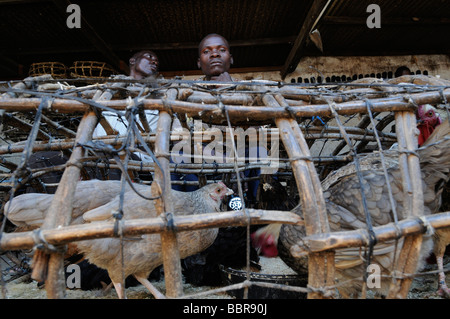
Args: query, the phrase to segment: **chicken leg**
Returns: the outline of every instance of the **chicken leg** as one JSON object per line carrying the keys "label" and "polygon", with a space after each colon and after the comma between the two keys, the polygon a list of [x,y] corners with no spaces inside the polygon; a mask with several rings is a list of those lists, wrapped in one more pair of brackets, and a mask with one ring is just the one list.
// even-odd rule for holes
{"label": "chicken leg", "polygon": [[141,277],[134,275],[135,278],[144,286],[150,291],[156,299],[166,299],[165,295],[162,294],[155,286],[151,284],[149,280],[143,277]]}
{"label": "chicken leg", "polygon": [[438,294],[443,297],[448,298],[450,298],[450,290],[446,284],[446,280],[445,282],[446,277],[443,268],[443,257],[441,256],[439,257],[437,257],[437,262],[439,273],[439,285]]}
{"label": "chicken leg", "polygon": [[434,253],[436,257],[437,264],[439,273],[439,283],[438,294],[445,298],[450,298],[450,290],[446,283],[446,278],[443,267],[443,256],[444,256],[447,244],[450,242],[450,229],[446,228],[442,228],[444,229],[439,229],[435,231],[434,238]]}
{"label": "chicken leg", "polygon": [[[134,275],[134,276],[142,285],[148,289],[151,294],[156,298],[154,299],[166,299],[165,295],[164,295],[153,285],[152,285],[148,279]],[[117,293],[119,299],[127,299],[127,297],[125,291],[121,282],[114,282],[115,281],[112,282]]]}
{"label": "chicken leg", "polygon": [[113,284],[117,293],[119,299],[127,299],[126,296],[125,289],[123,289],[122,284],[123,283],[117,282],[112,281]]}

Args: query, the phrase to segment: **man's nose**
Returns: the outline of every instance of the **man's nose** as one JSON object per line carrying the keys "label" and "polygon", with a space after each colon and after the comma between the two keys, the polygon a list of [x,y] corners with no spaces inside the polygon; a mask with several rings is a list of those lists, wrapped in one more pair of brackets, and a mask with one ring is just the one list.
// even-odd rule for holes
{"label": "man's nose", "polygon": [[215,57],[220,56],[220,51],[216,49],[213,49],[211,53],[211,57]]}

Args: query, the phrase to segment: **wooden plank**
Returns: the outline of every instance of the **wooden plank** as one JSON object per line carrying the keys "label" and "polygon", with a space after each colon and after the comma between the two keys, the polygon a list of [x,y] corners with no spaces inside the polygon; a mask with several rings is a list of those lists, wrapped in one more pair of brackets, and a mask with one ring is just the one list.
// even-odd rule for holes
{"label": "wooden plank", "polygon": [[[324,199],[321,184],[312,161],[308,160],[311,156],[309,149],[297,122],[292,119],[281,119],[275,119],[275,122],[280,131],[280,136],[291,161],[292,170],[295,177],[300,196],[306,232],[307,235],[322,233],[327,233],[330,231]],[[334,283],[334,270],[330,270],[333,274],[330,278],[329,272],[330,263],[332,263],[334,268],[334,254],[325,253],[312,253],[308,255],[308,286],[313,288],[320,289],[327,285],[333,285]],[[279,94],[277,97],[278,101],[271,95],[265,94],[262,99],[265,105],[272,107],[286,107],[287,104]],[[308,299],[321,299],[326,297],[317,290],[308,293]],[[329,260],[326,256],[333,256]]]}
{"label": "wooden plank", "polygon": [[[79,146],[74,148],[68,163],[74,164],[69,166],[65,170],[62,177],[41,229],[50,229],[70,225],[73,203],[73,198],[76,185],[80,177],[80,168],[76,165],[84,155],[84,150]],[[33,267],[32,278],[36,280],[41,281],[45,279],[47,296],[49,298],[63,298],[65,295],[65,277],[63,272],[64,260],[64,253],[60,252],[53,252],[49,254],[41,250],[37,250],[33,258]],[[97,122],[97,115],[92,111],[88,111],[84,116],[79,126],[77,133],[76,143],[85,143],[91,139],[93,131]]]}
{"label": "wooden plank", "polygon": [[316,21],[320,14],[326,7],[329,2],[328,0],[317,0],[312,2],[312,4],[305,19],[302,27],[287,58],[283,67],[281,70],[281,78],[284,79],[287,75],[295,70],[302,56],[302,51],[304,48],[307,39]]}
{"label": "wooden plank", "polygon": [[[403,205],[406,212],[406,218],[411,217],[419,217],[423,215],[424,207],[422,185],[422,178],[418,156],[414,154],[417,147],[417,137],[414,133],[416,129],[416,118],[414,112],[399,112],[395,114],[396,131],[400,153],[399,158],[399,164],[402,176],[404,202]],[[407,236],[404,241],[398,260],[395,266],[394,274],[407,275],[415,273],[419,261],[420,251],[423,239],[422,233],[414,235]],[[412,277],[404,278],[394,279],[389,289],[387,299],[406,299],[409,290],[413,279]],[[401,152],[406,150],[406,154]]]}
{"label": "wooden plank", "polygon": [[[367,229],[357,229],[359,230],[334,232],[323,234],[316,234],[303,238],[303,244],[308,250],[297,245],[291,247],[291,252],[294,257],[301,257],[309,253],[310,251],[315,252],[351,247],[368,247],[370,236]],[[400,220],[397,224],[391,223],[373,228],[375,236],[379,243],[397,239],[399,234],[403,236],[407,236],[419,234],[424,231],[423,225],[423,221],[415,218],[407,218],[409,219]],[[450,226],[450,212],[444,212],[423,217],[430,226],[435,229],[445,228]]]}
{"label": "wooden plank", "polygon": [[[280,223],[302,225],[304,220],[293,212],[265,210],[247,209],[248,214],[242,211],[212,212],[206,214],[174,216],[174,224],[178,231],[189,231],[201,229],[234,226],[246,226],[248,222],[253,225],[259,224],[276,223]],[[56,229],[41,230],[43,238],[50,244],[55,245],[59,245],[82,240],[94,239],[111,237],[115,236],[114,229],[114,222],[110,221],[90,223],[78,225],[72,225],[63,227]],[[160,233],[166,229],[166,225],[162,218],[152,218],[128,220],[123,220],[122,229],[124,236],[134,236],[153,233]],[[9,250],[30,249],[35,245],[33,231],[26,232],[4,233],[1,238],[0,247],[3,251]]]}
{"label": "wooden plank", "polygon": [[[429,26],[434,25],[438,26],[440,25],[445,26],[450,24],[450,19],[445,17],[436,17],[432,18],[422,17],[410,17],[406,18],[400,17],[383,17],[382,20],[383,26]],[[322,20],[322,24],[333,25],[352,25],[367,26],[367,17],[337,16],[325,16]]]}
{"label": "wooden plank", "polygon": [[[155,165],[155,171],[154,180],[152,184],[152,192],[153,196],[161,194],[162,198],[155,200],[155,207],[158,215],[169,218],[165,221],[169,224],[173,209],[171,183],[168,154],[170,154],[170,130],[173,116],[166,111],[160,111],[157,127],[155,147],[155,155],[161,167]],[[181,272],[180,255],[178,247],[177,236],[174,230],[168,229],[160,233],[161,237],[161,241],[166,289],[166,296],[171,298],[183,296],[182,276]],[[168,100],[174,100],[177,96],[177,89],[169,89],[166,96]]]}
{"label": "wooden plank", "polygon": [[[290,117],[291,113],[298,117],[325,116],[330,116],[331,112],[328,104],[314,104],[312,105],[290,106],[290,112],[282,108],[265,107],[257,106],[246,106],[226,105],[231,120],[244,119],[248,118],[254,120],[269,120],[273,121],[273,117]],[[217,111],[217,104],[209,104],[193,103],[181,101],[167,101],[166,106],[160,99],[143,99],[143,108],[162,111],[170,105],[173,111],[177,113],[186,113],[190,116],[199,117],[199,112],[207,113],[208,112]],[[0,109],[4,109],[9,112],[16,111],[20,112],[33,111],[39,106],[41,98],[18,98],[16,99],[0,99]],[[415,106],[404,101],[400,98],[389,100],[372,100],[373,112],[401,111],[415,110]],[[52,104],[51,110],[63,113],[83,112],[91,106],[81,102],[68,99],[55,99]],[[337,104],[336,109],[337,113],[341,115],[350,115],[356,113],[366,113],[367,109],[364,101],[354,101]],[[110,101],[99,101],[98,103],[104,106],[119,110],[123,110],[129,103],[125,100],[114,100]],[[418,93],[414,99],[421,104],[430,103],[438,103],[442,100],[438,92],[433,92],[431,97],[421,99]],[[444,91],[448,100],[450,101],[450,88]]]}

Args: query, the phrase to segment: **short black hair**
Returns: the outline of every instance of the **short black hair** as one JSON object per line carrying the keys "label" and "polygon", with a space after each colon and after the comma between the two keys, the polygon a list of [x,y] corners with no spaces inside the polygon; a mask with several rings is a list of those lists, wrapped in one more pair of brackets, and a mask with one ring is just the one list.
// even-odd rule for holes
{"label": "short black hair", "polygon": [[198,52],[200,56],[201,52],[200,51],[203,45],[204,41],[211,37],[215,36],[217,37],[221,37],[224,41],[228,49],[229,50],[230,50],[230,46],[226,38],[219,34],[215,33],[211,33],[207,35],[200,41],[198,48]]}
{"label": "short black hair", "polygon": [[133,59],[137,61],[140,57],[141,58],[144,54],[149,53],[153,55],[158,58],[158,57],[153,51],[149,50],[141,50],[143,51],[136,52],[130,59],[130,60]]}

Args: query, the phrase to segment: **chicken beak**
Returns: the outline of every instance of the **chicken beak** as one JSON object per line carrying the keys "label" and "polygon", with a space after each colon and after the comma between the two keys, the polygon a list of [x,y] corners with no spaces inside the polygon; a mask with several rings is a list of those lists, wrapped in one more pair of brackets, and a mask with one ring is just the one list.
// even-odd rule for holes
{"label": "chicken beak", "polygon": [[226,195],[232,195],[234,193],[232,189],[228,188],[227,189]]}

